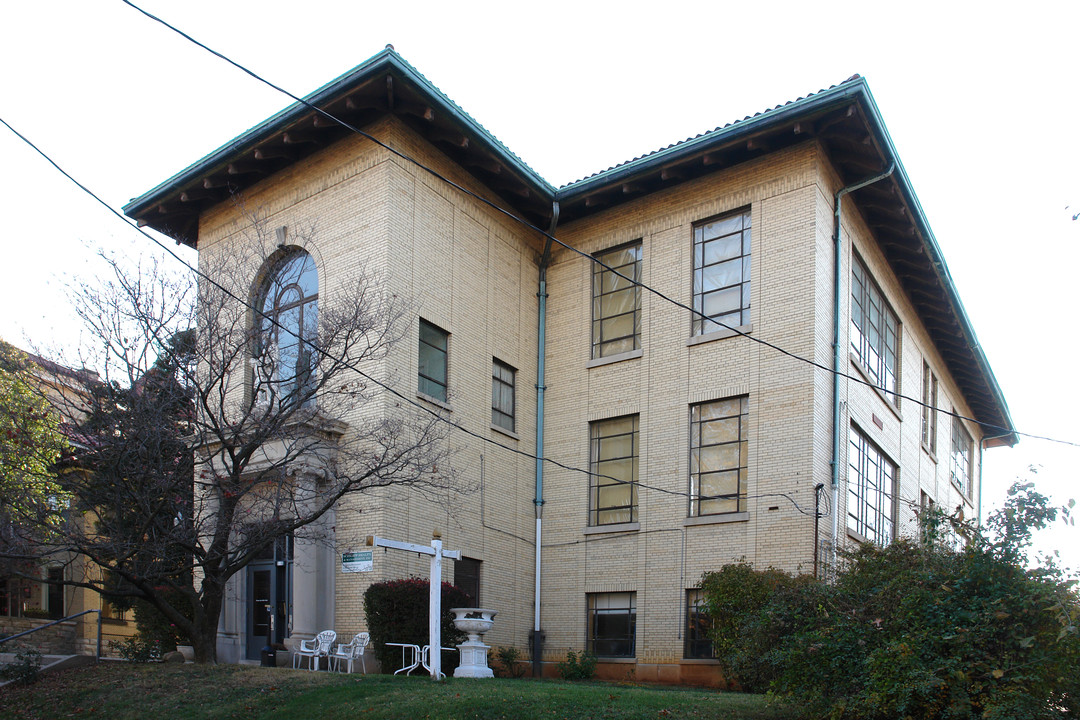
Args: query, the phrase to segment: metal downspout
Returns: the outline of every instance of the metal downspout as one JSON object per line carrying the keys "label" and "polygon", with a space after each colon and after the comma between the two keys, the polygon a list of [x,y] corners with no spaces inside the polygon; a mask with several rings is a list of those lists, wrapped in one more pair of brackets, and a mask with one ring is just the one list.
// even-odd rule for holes
{"label": "metal downspout", "polygon": [[[842,280],[841,201],[845,195],[877,182],[891,175],[895,168],[895,162],[890,162],[889,166],[884,172],[840,189],[834,196],[834,279],[833,346],[833,407],[831,477],[832,505],[832,562],[834,566],[838,547],[839,525],[839,470],[840,448],[840,375],[841,369],[840,323]],[[818,543],[818,537],[813,540]]]}
{"label": "metal downspout", "polygon": [[546,275],[551,256],[552,239],[559,219],[560,207],[558,201],[553,201],[552,216],[539,269],[538,302],[537,397],[535,487],[535,552],[534,575],[534,614],[532,651],[533,677],[541,677],[542,639],[541,618],[542,513],[544,501],[543,495],[544,421],[546,333],[546,305],[548,296]]}

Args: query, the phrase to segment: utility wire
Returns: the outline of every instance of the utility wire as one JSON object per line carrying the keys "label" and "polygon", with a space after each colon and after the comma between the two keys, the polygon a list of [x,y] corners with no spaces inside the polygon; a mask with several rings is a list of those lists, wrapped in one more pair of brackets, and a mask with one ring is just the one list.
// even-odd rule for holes
{"label": "utility wire", "polygon": [[[564,470],[581,473],[593,478],[609,480],[616,484],[627,484],[665,494],[682,497],[691,497],[691,493],[653,486],[637,481],[629,481],[569,465],[547,457],[543,457],[509,446],[494,439],[481,435],[446,417],[366,373],[356,366],[301,337],[302,342],[318,354],[354,371],[362,377],[385,390],[401,400],[421,410],[455,429],[479,440],[532,460],[541,460]],[[171,248],[136,225],[128,218],[113,208],[89,188],[74,178],[36,145],[0,117],[0,122],[48,162],[59,172],[124,223],[144,236],[194,274],[220,290],[233,300],[254,312],[258,318],[265,320],[280,330],[289,331],[274,318],[267,315],[250,301],[240,297],[214,279],[197,268],[190,265]],[[798,508],[798,504],[789,497],[790,501]]]}
{"label": "utility wire", "polygon": [[466,188],[405,153],[391,146],[359,128],[264,78],[252,70],[204,44],[166,21],[139,7],[129,0],[120,1],[260,82],[348,130],[361,136],[462,193],[494,210],[512,221],[540,234],[548,240],[582,257],[640,288],[677,307],[689,311],[691,315],[722,327],[737,335],[764,346],[781,354],[826,372],[949,416],[974,423],[983,427],[1040,440],[1079,447],[1080,443],[1025,432],[968,417],[958,413],[938,408],[917,398],[884,388],[856,375],[846,373],[795,353],[775,344],[710,317],[695,309],[634,278],[624,275],[595,257],[567,243],[492,201]]}
{"label": "utility wire", "polygon": [[[707,320],[712,320],[696,310],[676,301],[640,282],[627,277],[603,263],[441,175],[437,172],[359,129],[354,127],[266,80],[126,0],[121,1],[262,82],[372,141],[395,155],[427,172],[463,193],[484,203],[505,216],[539,233],[565,248],[592,261],[665,300]],[[416,407],[469,436],[533,460],[540,460],[565,470],[612,481],[618,484],[636,484],[641,488],[679,497],[692,497],[691,493],[652,486],[641,482],[628,481],[565,464],[547,457],[540,457],[483,436],[447,418],[372,377],[358,368],[305,341],[319,354],[342,364],[407,403]],[[47,161],[59,172],[124,223],[144,236],[189,270],[221,290],[234,300],[251,309],[277,327],[283,329],[277,321],[263,314],[261,310],[190,265],[173,250],[113,208],[85,185],[74,178],[31,141],[0,117],[0,122]],[[791,357],[832,373],[831,369],[733,328],[729,328],[735,333],[765,345]],[[754,495],[753,498],[773,496],[787,498],[801,514],[812,515],[785,493]],[[1076,446],[1080,444],[1046,437],[1013,431],[1025,436]],[[961,418],[989,427],[998,427],[942,410],[943,414]],[[841,373],[835,373],[865,385],[877,387],[862,379]],[[895,393],[890,393],[922,405],[921,401]],[[1009,432],[1010,428],[998,428]]]}

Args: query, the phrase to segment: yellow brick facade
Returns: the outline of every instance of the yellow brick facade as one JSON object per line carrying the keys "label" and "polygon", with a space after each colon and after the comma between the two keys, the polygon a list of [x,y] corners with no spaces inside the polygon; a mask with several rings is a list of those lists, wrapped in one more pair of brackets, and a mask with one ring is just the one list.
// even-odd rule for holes
{"label": "yellow brick facade", "polygon": [[[837,503],[832,498],[834,242],[833,199],[844,183],[827,144],[797,124],[777,150],[752,153],[641,194],[628,182],[616,206],[604,211],[581,210],[553,228],[558,239],[546,268],[544,456],[567,467],[544,466],[541,610],[546,672],[569,651],[588,648],[590,594],[634,593],[636,628],[632,658],[602,659],[601,674],[609,678],[720,683],[714,661],[685,658],[687,591],[697,586],[703,573],[740,560],[806,574],[829,563],[834,517],[839,543],[854,541],[847,529],[849,429],[855,427],[896,470],[893,535],[912,535],[923,496],[949,511],[961,505],[968,516],[978,514],[982,428],[962,421],[974,444],[970,459],[973,495],[965,498],[949,478],[953,418],[938,412],[936,457],[922,444],[922,408],[851,379],[868,375],[851,351],[851,267],[857,255],[899,322],[898,391],[920,398],[924,361],[939,380],[938,407],[971,418],[975,413],[939,349],[852,196],[844,201],[841,226],[840,331],[840,449]],[[363,129],[461,188],[362,137],[350,134],[244,189],[241,207],[227,201],[201,211],[197,242],[203,264],[243,246],[252,214],[306,249],[318,264],[320,301],[367,272],[408,303],[408,332],[384,360],[364,371],[473,434],[451,433],[456,489],[437,498],[393,489],[345,499],[328,521],[334,547],[306,550],[292,583],[317,586],[315,622],[344,636],[365,628],[361,595],[372,581],[427,575],[428,559],[376,549],[373,573],[342,573],[341,554],[361,549],[367,535],[426,544],[437,529],[446,547],[481,562],[480,604],[500,611],[487,644],[526,648],[533,625],[539,290],[545,244],[544,234],[508,217],[470,193],[513,212],[537,192],[525,186],[519,197],[500,197],[481,179],[511,167],[492,145],[473,156],[452,132],[454,152],[482,168],[460,165],[436,146],[448,133],[423,134],[440,111],[413,109],[408,122],[390,109]],[[748,212],[751,222],[749,319],[734,333],[692,334],[694,226],[734,211]],[[742,512],[693,517],[690,495],[690,411],[697,404],[746,397],[747,458]],[[638,349],[609,358],[593,358],[593,254],[640,242],[642,284]],[[638,420],[636,521],[607,527],[590,525],[591,424],[627,415]],[[439,404],[417,394],[419,320],[448,332],[448,399]],[[223,660],[251,654],[244,635],[248,590],[243,572],[234,581],[222,623]],[[491,425],[492,359],[515,368],[515,430],[507,433]],[[242,271],[255,284],[273,250],[272,244],[244,255]],[[386,393],[345,422],[398,411],[402,401]],[[389,50],[370,62],[397,62]]]}

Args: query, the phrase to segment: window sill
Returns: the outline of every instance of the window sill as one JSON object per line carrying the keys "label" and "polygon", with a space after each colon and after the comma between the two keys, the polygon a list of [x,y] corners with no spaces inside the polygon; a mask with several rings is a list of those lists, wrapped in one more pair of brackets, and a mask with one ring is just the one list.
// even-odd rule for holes
{"label": "window sill", "polygon": [[899,421],[903,421],[902,415],[899,408],[895,404],[894,399],[899,397],[898,395],[892,396],[878,386],[874,384],[866,368],[856,355],[850,352],[849,356],[851,365],[855,367],[859,374],[868,384],[871,389],[877,393],[879,397],[885,405],[894,415]]}
{"label": "window sill", "polygon": [[921,444],[922,449],[936,465],[938,461],[935,452],[929,448],[926,444]]}
{"label": "window sill", "polygon": [[588,535],[621,532],[636,532],[640,530],[640,522],[633,522],[629,523],[625,523],[585,527],[582,534]]}
{"label": "window sill", "polygon": [[448,411],[452,412],[453,408],[446,402],[423,393],[417,392],[417,398],[418,398]]}
{"label": "window sill", "polygon": [[638,349],[605,357],[597,358],[592,360],[587,363],[586,368],[588,369],[611,364],[627,360],[639,358],[643,356],[643,350],[640,348]]}
{"label": "window sill", "polygon": [[521,440],[518,434],[494,423],[490,423],[490,429],[515,440]]}
{"label": "window sill", "polygon": [[722,524],[741,522],[747,522],[749,519],[749,512],[742,512],[712,515],[697,516],[685,518],[682,523],[684,527],[691,526]]}
{"label": "window sill", "polygon": [[871,543],[866,537],[855,531],[847,527],[846,532],[848,538],[854,540],[859,543]]}
{"label": "window sill", "polygon": [[613,664],[636,664],[637,662],[636,657],[609,657],[597,656],[598,662]]}
{"label": "window sill", "polygon": [[116,619],[112,618],[101,618],[102,625],[126,626],[129,622],[126,620]]}
{"label": "window sill", "polygon": [[680,664],[689,665],[718,665],[720,660],[713,658],[684,658],[680,660]]}
{"label": "window sill", "polygon": [[686,345],[688,347],[736,336],[753,333],[753,324],[748,324],[731,328],[725,328],[695,336],[687,340]]}

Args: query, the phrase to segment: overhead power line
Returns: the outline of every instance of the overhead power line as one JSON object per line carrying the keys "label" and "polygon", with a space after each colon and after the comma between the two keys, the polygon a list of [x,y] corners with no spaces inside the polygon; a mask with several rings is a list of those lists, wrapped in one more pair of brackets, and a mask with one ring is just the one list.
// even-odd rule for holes
{"label": "overhead power line", "polygon": [[915,397],[881,387],[864,378],[841,371],[803,356],[706,315],[695,309],[634,278],[624,275],[595,257],[565,242],[509,210],[459,184],[404,152],[397,149],[341,118],[292,93],[218,51],[213,49],[166,21],[141,8],[129,0],[120,1],[265,85],[350,131],[361,136],[451,187],[492,209],[516,223],[533,231],[569,251],[582,257],[640,288],[673,305],[689,312],[694,316],[720,326],[739,336],[812,367],[945,415],[974,423],[988,429],[1021,436],[1078,447],[1080,443],[1025,432],[972,418],[953,411],[938,408]]}
{"label": "overhead power line", "polygon": [[[544,236],[568,250],[584,257],[666,301],[712,322],[716,321],[646,285],[622,274],[588,254],[562,241],[520,217],[463,187],[407,155],[266,80],[218,52],[211,49],[169,24],[126,0],[121,1],[274,89],[337,122],[467,195],[487,205],[503,215]],[[48,155],[0,117],[0,122],[69,180],[119,219],[155,244],[193,273],[217,287],[233,299],[280,328],[275,320],[264,315],[261,310],[190,265],[171,248],[139,227],[62,168]],[[455,429],[479,440],[533,460],[540,460],[565,470],[620,483],[631,482],[565,464],[548,457],[541,457],[481,435],[447,418],[365,373],[354,365],[337,358],[326,351],[312,345],[313,350],[346,366],[398,398],[448,424]],[[729,326],[733,332],[812,366],[871,387],[876,386],[860,378],[837,371]],[[893,392],[889,393],[923,406],[930,407],[944,414],[974,422],[983,426],[1014,432],[1023,436],[1079,447],[1079,443],[999,427],[924,404],[920,400]],[[679,497],[691,497],[691,493],[652,486],[639,481],[634,483],[641,488]],[[811,515],[786,493],[772,493],[747,497],[746,499],[771,496],[784,497],[802,514]],[[913,501],[901,500],[909,505]]]}

